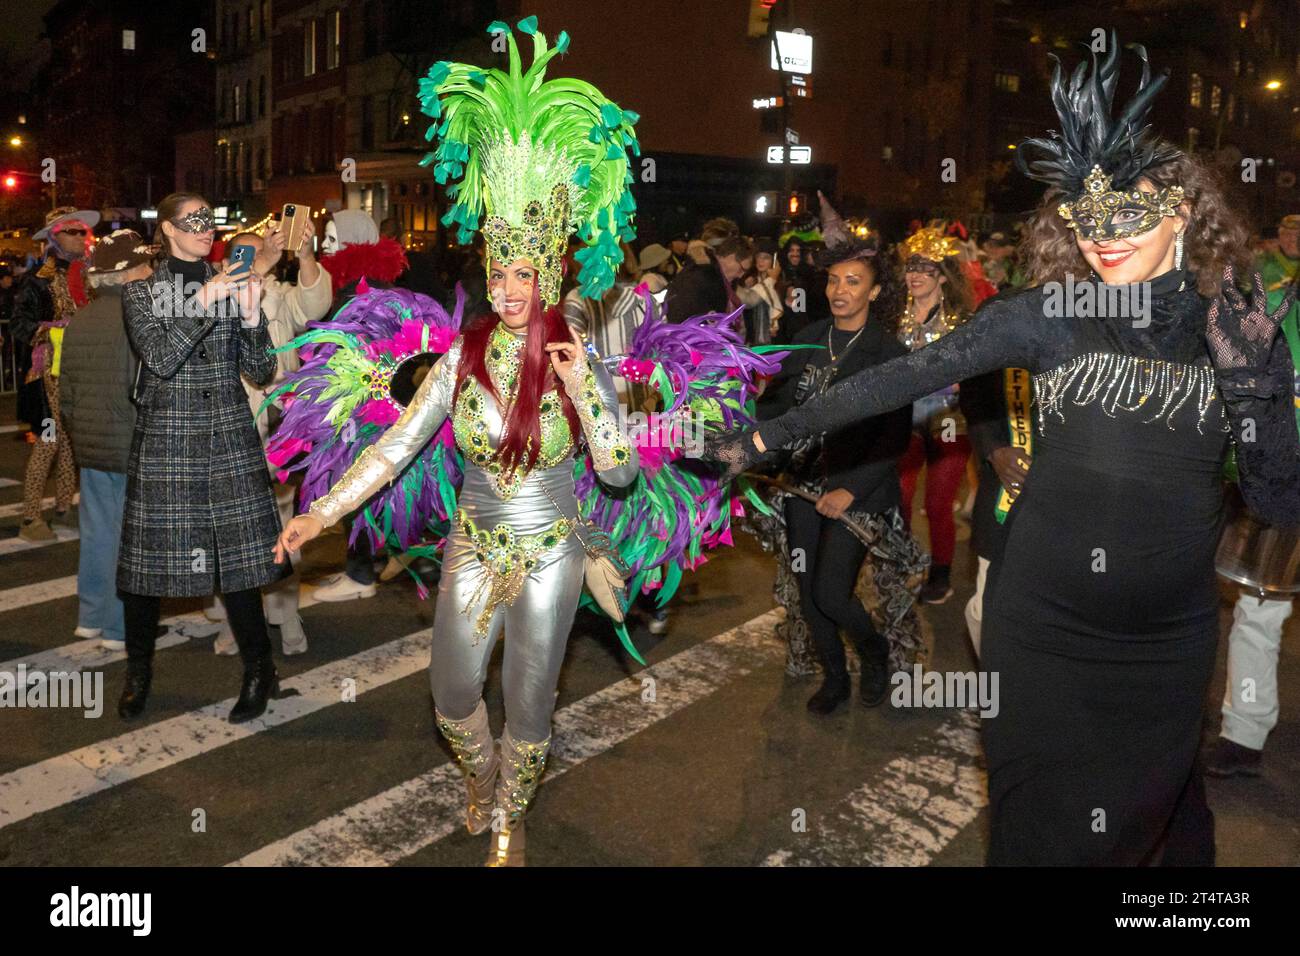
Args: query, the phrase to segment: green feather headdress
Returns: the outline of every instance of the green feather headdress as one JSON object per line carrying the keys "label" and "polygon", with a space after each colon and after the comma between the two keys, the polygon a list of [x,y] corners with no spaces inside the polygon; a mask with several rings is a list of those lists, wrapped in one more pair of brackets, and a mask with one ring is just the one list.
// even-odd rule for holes
{"label": "green feather headdress", "polygon": [[465,244],[482,227],[488,258],[508,263],[526,257],[538,269],[540,298],[547,304],[558,303],[564,251],[573,231],[587,246],[576,253],[581,295],[597,298],[610,288],[623,254],[619,241],[634,239],[635,204],[629,188],[632,178],[628,151],[640,155],[634,127],[638,114],[620,109],[591,84],[573,78],[545,80],[546,64],[569,47],[568,34],[561,32],[552,48],[538,31],[536,16],[518,22],[519,31],[533,37],[533,63],[524,73],[514,35],[506,23],[494,21],[486,32],[507,37],[509,72],[444,61],[435,64],[418,86],[422,111],[435,120],[425,137],[437,146],[421,160],[421,165],[434,164],[435,178],[456,202],[441,221],[459,226],[458,241]]}

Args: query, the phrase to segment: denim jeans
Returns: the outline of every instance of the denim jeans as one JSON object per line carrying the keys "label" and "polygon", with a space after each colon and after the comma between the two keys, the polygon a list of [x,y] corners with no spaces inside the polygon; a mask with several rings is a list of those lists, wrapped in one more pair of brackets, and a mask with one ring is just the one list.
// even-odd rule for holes
{"label": "denim jeans", "polygon": [[122,526],[127,478],[125,474],[82,468],[80,472],[81,482],[81,496],[79,512],[80,546],[78,576],[79,626],[100,629],[105,639],[124,640],[124,610],[116,590],[116,571]]}

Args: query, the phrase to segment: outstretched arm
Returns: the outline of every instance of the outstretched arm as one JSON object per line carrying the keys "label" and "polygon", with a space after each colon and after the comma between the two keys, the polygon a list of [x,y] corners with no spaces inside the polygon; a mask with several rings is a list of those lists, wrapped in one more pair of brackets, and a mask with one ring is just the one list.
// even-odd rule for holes
{"label": "outstretched arm", "polygon": [[400,418],[372,445],[366,448],[328,492],[312,503],[308,513],[327,527],[363,505],[375,492],[396,478],[431,439],[450,412],[460,348],[456,343],[429,372]]}
{"label": "outstretched arm", "polygon": [[988,304],[971,320],[934,343],[909,354],[860,371],[820,395],[759,426],[758,431],[765,449],[777,448],[813,434],[832,433],[852,423],[891,411],[959,380],[1004,367],[1036,365],[1048,319],[1043,316],[1034,293]]}

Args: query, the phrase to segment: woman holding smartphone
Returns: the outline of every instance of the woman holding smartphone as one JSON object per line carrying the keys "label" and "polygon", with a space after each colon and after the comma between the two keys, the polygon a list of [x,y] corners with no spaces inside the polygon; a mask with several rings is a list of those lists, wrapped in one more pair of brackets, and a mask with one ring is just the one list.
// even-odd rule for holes
{"label": "woman holding smartphone", "polygon": [[268,553],[281,531],[277,508],[240,373],[261,384],[275,376],[276,364],[261,306],[261,277],[254,272],[237,278],[203,260],[211,250],[215,224],[206,200],[192,193],[172,193],[159,204],[159,235],[164,257],[150,279],[125,285],[123,295],[126,330],[142,364],[136,392],[138,414],[129,462],[127,496],[117,581],[124,602],[128,671],[118,713],[126,720],[144,711],[152,679],[152,660],[162,597],[222,596],[244,665],[243,684],[229,719],[236,724],[262,715],[277,681],[259,590],[283,574]]}

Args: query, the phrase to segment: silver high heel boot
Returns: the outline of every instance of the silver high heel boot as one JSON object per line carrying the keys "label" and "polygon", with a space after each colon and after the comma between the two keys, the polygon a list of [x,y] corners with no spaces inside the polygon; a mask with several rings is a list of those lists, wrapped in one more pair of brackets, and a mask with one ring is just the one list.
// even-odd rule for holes
{"label": "silver high heel boot", "polygon": [[485,703],[480,699],[472,714],[462,720],[452,720],[435,709],[437,726],[449,743],[457,759],[465,779],[467,791],[466,825],[469,832],[476,835],[486,832],[492,824],[496,784],[501,763],[490,731]]}
{"label": "silver high heel boot", "polygon": [[494,823],[492,845],[485,865],[519,867],[525,866],[525,842],[524,817],[535,795],[550,746],[550,737],[538,744],[515,740],[506,727],[499,742],[501,769],[496,788],[496,804],[498,822]]}

